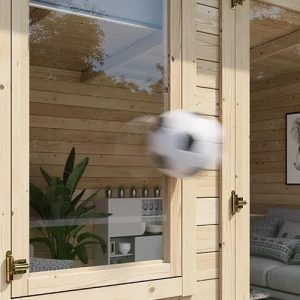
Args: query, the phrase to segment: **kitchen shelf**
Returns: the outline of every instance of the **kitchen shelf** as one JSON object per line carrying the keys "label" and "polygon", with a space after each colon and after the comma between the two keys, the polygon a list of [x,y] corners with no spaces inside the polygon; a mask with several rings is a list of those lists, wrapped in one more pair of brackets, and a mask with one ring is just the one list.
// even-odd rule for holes
{"label": "kitchen shelf", "polygon": [[135,254],[131,253],[124,254],[118,253],[120,254],[116,254],[110,255],[111,260],[113,258],[125,257],[129,256],[133,256]]}

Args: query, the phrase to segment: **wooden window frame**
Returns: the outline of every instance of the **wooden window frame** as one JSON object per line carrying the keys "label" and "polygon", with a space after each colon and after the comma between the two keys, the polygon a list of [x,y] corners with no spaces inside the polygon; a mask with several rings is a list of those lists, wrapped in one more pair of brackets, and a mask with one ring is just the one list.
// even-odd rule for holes
{"label": "wooden window frame", "polygon": [[[168,194],[165,206],[169,216],[164,228],[164,261],[153,261],[111,266],[92,267],[18,275],[12,283],[9,298],[24,297],[28,299],[54,299],[64,294],[64,299],[70,299],[74,293],[84,294],[89,292],[89,300],[103,296],[107,299],[117,299],[121,295],[129,295],[130,299],[138,299],[147,298],[150,294],[152,299],[189,295],[194,292],[195,278],[195,223],[193,219],[194,210],[192,206],[193,200],[183,202],[182,181],[177,179],[166,178]],[[4,149],[11,152],[11,164],[6,173],[11,174],[10,178],[11,206],[6,208],[12,216],[8,223],[11,230],[11,249],[15,258],[24,258],[29,259],[29,217],[24,220],[24,215],[29,216],[29,192],[28,188],[29,176],[29,57],[28,40],[29,16],[29,0],[0,0],[0,4],[5,5],[10,12],[11,19],[5,19],[11,27],[11,66],[11,95],[7,95],[10,100],[10,112],[11,136],[7,138],[12,149]],[[195,0],[168,0],[168,10],[169,14],[168,23],[169,77],[168,96],[171,110],[183,108],[182,101],[187,95],[186,91],[190,90],[190,83],[182,80],[189,68],[182,69],[183,61],[193,55],[182,43],[188,43],[188,39],[183,32],[194,32],[194,19],[189,16],[190,22],[182,23],[184,12],[194,14]],[[193,44],[194,35],[187,35]],[[195,68],[195,61],[192,57],[192,68]]]}

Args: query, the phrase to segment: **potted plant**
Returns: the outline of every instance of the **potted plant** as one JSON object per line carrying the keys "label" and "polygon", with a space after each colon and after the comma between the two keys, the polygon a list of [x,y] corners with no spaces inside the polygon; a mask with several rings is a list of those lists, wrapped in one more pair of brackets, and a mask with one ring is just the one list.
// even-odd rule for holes
{"label": "potted plant", "polygon": [[49,249],[53,259],[66,260],[74,260],[77,256],[82,263],[87,264],[89,260],[87,246],[99,245],[104,254],[108,248],[105,241],[101,236],[85,230],[86,225],[84,219],[89,218],[107,218],[111,214],[94,211],[96,207],[93,203],[97,192],[84,200],[83,199],[86,190],[82,190],[79,194],[75,195],[78,184],[88,164],[89,159],[86,157],[75,166],[75,150],[73,147],[66,162],[62,179],[58,177],[52,177],[42,168],[40,168],[42,175],[47,183],[46,189],[42,190],[33,184],[30,184],[30,205],[37,213],[42,220],[42,226],[38,228],[39,236],[31,238],[30,243],[42,243]]}

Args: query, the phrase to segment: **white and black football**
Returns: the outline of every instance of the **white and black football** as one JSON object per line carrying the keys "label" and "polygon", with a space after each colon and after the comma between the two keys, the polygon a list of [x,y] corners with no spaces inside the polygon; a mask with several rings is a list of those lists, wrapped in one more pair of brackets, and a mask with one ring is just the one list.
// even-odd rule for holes
{"label": "white and black football", "polygon": [[202,117],[190,112],[184,111],[169,111],[162,114],[159,118],[158,126],[149,132],[148,139],[148,149],[154,161],[161,172],[169,176],[181,178],[194,175],[200,170],[213,170],[217,169],[221,159],[221,153],[222,131],[220,123],[215,118],[210,118]]}

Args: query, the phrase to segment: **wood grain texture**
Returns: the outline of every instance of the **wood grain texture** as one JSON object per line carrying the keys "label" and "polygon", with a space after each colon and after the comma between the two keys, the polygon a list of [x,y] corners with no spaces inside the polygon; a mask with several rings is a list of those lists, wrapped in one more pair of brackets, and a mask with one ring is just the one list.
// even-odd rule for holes
{"label": "wood grain texture", "polygon": [[[183,199],[182,208],[183,217],[182,220],[183,232],[188,233],[183,235],[182,244],[183,242],[183,249],[182,253],[183,257],[183,266],[182,270],[183,280],[183,296],[189,296],[195,294],[196,288],[196,273],[197,273],[195,261],[196,247],[196,209],[196,194],[194,189],[191,189],[187,178],[182,181],[182,195]],[[195,26],[196,26],[195,15],[196,5],[195,0],[183,0],[182,3],[182,79],[182,108],[186,109],[189,101],[195,97],[196,85],[196,44],[195,35],[196,31]]]}
{"label": "wood grain texture", "polygon": [[[218,9],[211,6],[203,5],[201,5],[198,0],[197,2],[196,9],[196,30],[198,31],[216,35],[220,34],[219,33],[219,11]],[[211,3],[213,5],[212,0]]]}
{"label": "wood grain texture", "polygon": [[197,280],[201,280],[216,279],[219,277],[219,253],[215,252],[211,252],[209,253],[205,253],[197,254],[196,258],[197,264]]}
{"label": "wood grain texture", "polygon": [[[29,262],[29,249],[28,245],[29,239],[29,189],[28,185],[29,181],[29,51],[28,46],[29,30],[29,18],[28,1],[24,0],[17,1],[19,2],[12,1],[12,87],[11,85],[12,93],[12,131],[11,172],[12,180],[11,184],[12,188],[12,201],[11,205],[12,211],[12,253],[18,259],[25,259]],[[29,276],[28,272],[25,274],[19,275],[15,278],[21,279],[12,281],[12,297],[28,295],[28,290],[27,279]]]}
{"label": "wood grain texture", "polygon": [[131,284],[127,285],[122,285],[114,286],[113,289],[114,292],[112,294],[112,287],[108,287],[89,289],[85,289],[77,291],[70,291],[58,294],[56,293],[47,294],[30,297],[27,298],[30,300],[56,300],[62,297],[66,300],[71,300],[83,297],[92,300],[104,299],[109,300],[119,300],[120,298],[123,300],[139,300],[143,299],[152,300],[158,299],[173,300],[179,300],[182,289],[182,278],[172,278],[174,279],[157,280],[138,283]]}
{"label": "wood grain texture", "polygon": [[199,281],[197,283],[197,294],[195,297],[196,300],[219,300],[219,280],[213,280],[215,279],[211,280]]}
{"label": "wood grain texture", "polygon": [[0,149],[0,162],[1,166],[0,173],[1,178],[0,185],[0,190],[3,196],[0,201],[0,237],[1,241],[0,246],[0,258],[1,262],[0,283],[0,299],[11,299],[11,290],[9,286],[6,282],[5,269],[5,264],[4,264],[6,252],[11,249],[11,167],[11,88],[11,36],[10,32],[11,24],[11,1],[7,0],[1,0],[0,3],[0,55],[0,63],[1,67],[0,74],[0,84],[4,86],[0,90],[0,134],[1,138]]}
{"label": "wood grain texture", "polygon": [[207,225],[205,226],[197,226],[197,253],[217,252],[219,249],[219,226],[217,225]]}
{"label": "wood grain texture", "polygon": [[265,81],[261,81],[259,85],[254,85],[255,89],[251,93],[251,151],[250,155],[251,167],[251,197],[253,202],[251,208],[252,213],[265,212],[268,207],[280,206],[289,207],[299,207],[300,205],[297,196],[300,192],[299,186],[285,185],[286,153],[285,138],[286,140],[285,117],[286,113],[300,112],[300,104],[298,91],[300,87],[299,78],[299,73],[294,72],[272,78]]}

